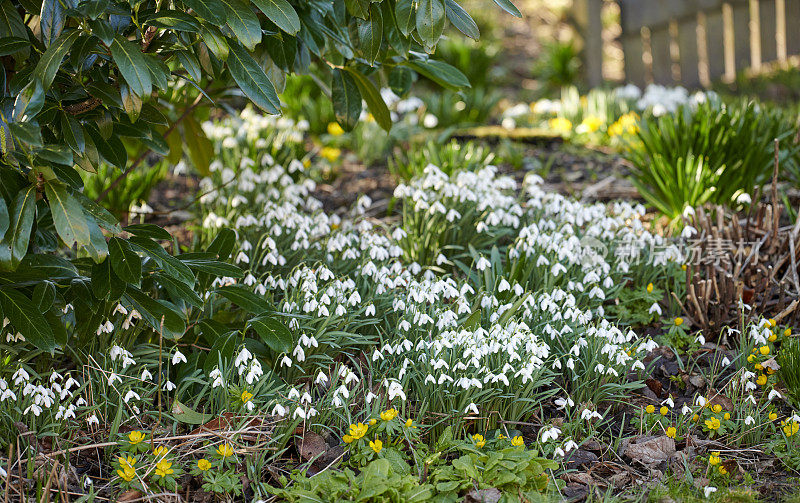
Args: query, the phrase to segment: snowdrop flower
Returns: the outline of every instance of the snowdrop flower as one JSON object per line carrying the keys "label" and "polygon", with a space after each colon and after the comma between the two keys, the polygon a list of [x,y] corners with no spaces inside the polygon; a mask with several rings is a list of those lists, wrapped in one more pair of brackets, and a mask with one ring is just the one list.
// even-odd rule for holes
{"label": "snowdrop flower", "polygon": [[573,400],[568,395],[566,399],[562,398],[558,398],[555,400],[555,404],[559,410],[564,410],[567,406],[572,407],[575,405]]}
{"label": "snowdrop flower", "polygon": [[209,374],[209,376],[212,380],[212,388],[216,388],[224,385],[224,382],[221,371],[217,366]]}
{"label": "snowdrop flower", "polygon": [[173,391],[175,388],[176,390],[176,385],[169,380],[167,380],[164,386],[164,389],[167,391]]}
{"label": "snowdrop flower", "polygon": [[293,362],[292,362],[291,358],[288,357],[288,355],[284,355],[281,361],[280,365],[281,367],[285,366],[287,367],[291,367]]}
{"label": "snowdrop flower", "polygon": [[773,389],[769,392],[768,399],[770,401],[774,399],[775,398],[782,398],[782,396],[777,390]]}
{"label": "snowdrop flower", "polygon": [[717,491],[717,488],[712,486],[706,486],[704,489],[704,496],[707,498],[709,498],[711,494],[712,494]]}
{"label": "snowdrop flower", "polygon": [[475,414],[475,415],[479,414],[479,411],[477,405],[473,403],[471,403],[465,408],[464,413],[467,414]]}
{"label": "snowdrop flower", "polygon": [[132,390],[129,390],[126,394],[124,398],[124,402],[127,403],[132,399],[138,400],[142,400],[138,393]]}
{"label": "snowdrop flower", "polygon": [[550,440],[556,440],[561,432],[561,430],[556,427],[551,427],[542,433],[541,442],[547,442]]}
{"label": "snowdrop flower", "polygon": [[94,425],[99,426],[99,420],[95,413],[91,415],[86,420],[88,425]]}
{"label": "snowdrop flower", "polygon": [[660,316],[662,314],[662,310],[658,302],[656,302],[651,305],[649,312],[650,314],[654,314],[654,313]]}
{"label": "snowdrop flower", "polygon": [[282,417],[286,415],[286,410],[283,406],[279,404],[275,404],[275,405],[272,410],[271,414],[275,416]]}
{"label": "snowdrop flower", "polygon": [[745,419],[745,424],[749,426],[755,423],[755,419],[750,415],[748,415]]}
{"label": "snowdrop flower", "polygon": [[179,349],[176,348],[175,352],[172,357],[171,361],[172,365],[176,365],[181,362],[186,363],[187,361],[186,356],[181,353]]}
{"label": "snowdrop flower", "polygon": [[142,372],[140,378],[141,381],[148,381],[152,379],[152,375],[145,367]]}

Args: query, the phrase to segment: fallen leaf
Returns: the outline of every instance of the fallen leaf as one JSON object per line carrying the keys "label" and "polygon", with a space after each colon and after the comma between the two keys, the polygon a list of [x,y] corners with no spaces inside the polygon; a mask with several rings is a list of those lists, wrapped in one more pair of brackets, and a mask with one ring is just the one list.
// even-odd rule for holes
{"label": "fallen leaf", "polygon": [[568,483],[575,483],[585,485],[594,485],[595,483],[592,477],[588,473],[584,472],[568,472],[570,473],[565,473],[560,477]]}
{"label": "fallen leaf", "polygon": [[720,405],[724,411],[734,411],[734,405],[731,399],[724,395],[711,389],[709,392],[710,399],[707,401],[710,406],[716,405]]}
{"label": "fallen leaf", "polygon": [[663,387],[661,382],[655,379],[645,379],[645,383],[650,390],[659,398],[662,396]]}
{"label": "fallen leaf", "polygon": [[299,442],[298,445],[298,450],[301,457],[306,460],[313,460],[322,456],[327,451],[328,446],[321,436],[312,432],[306,432]]}
{"label": "fallen leaf", "polygon": [[119,502],[126,502],[140,500],[143,495],[140,491],[134,489],[130,489],[120,494],[117,500]]}
{"label": "fallen leaf", "polygon": [[647,466],[657,465],[669,459],[676,451],[674,439],[664,435],[655,437],[641,437],[632,439],[627,445],[623,451],[624,455]]}
{"label": "fallen leaf", "polygon": [[776,361],[774,357],[762,362],[762,367],[767,368],[777,372],[781,367]]}

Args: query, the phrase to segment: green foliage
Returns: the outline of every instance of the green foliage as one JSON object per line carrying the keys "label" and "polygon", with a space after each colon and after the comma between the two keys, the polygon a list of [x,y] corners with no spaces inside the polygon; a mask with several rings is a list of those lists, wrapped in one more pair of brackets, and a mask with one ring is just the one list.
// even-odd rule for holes
{"label": "green foliage", "polygon": [[638,134],[638,141],[630,144],[626,156],[633,165],[632,180],[642,196],[660,212],[676,222],[685,209],[709,203],[737,206],[742,204],[743,198],[752,193],[754,186],[767,182],[772,176],[774,157],[774,138],[780,141],[780,164],[785,169],[797,162],[798,146],[792,143],[793,125],[780,110],[765,107],[753,102],[739,102],[726,105],[713,97],[695,107],[687,106],[681,107],[676,114],[668,114],[652,120],[644,121]]}
{"label": "green foliage", "polygon": [[780,366],[779,374],[779,378],[787,389],[788,395],[795,407],[800,407],[800,338],[788,336],[784,338],[777,356],[777,361]]}
{"label": "green foliage", "polygon": [[428,165],[432,164],[442,170],[442,172],[450,176],[457,170],[476,171],[492,163],[494,155],[490,150],[473,142],[462,143],[453,140],[443,145],[433,141],[429,141],[418,147],[400,150],[394,157],[389,160],[389,170],[397,179],[408,182],[415,177],[421,176]]}
{"label": "green foliage", "polygon": [[475,87],[459,93],[448,90],[433,94],[423,96],[428,112],[434,115],[437,119],[437,128],[462,127],[485,124],[501,99],[501,95],[496,89]]}
{"label": "green foliage", "polygon": [[[148,201],[151,193],[157,184],[164,180],[169,172],[169,165],[165,162],[160,162],[150,167],[138,167],[134,170],[115,187],[109,191],[104,200],[104,205],[115,217],[119,219],[128,214],[132,204],[137,204],[141,201]],[[91,199],[97,199],[109,186],[110,181],[114,180],[120,173],[118,169],[106,164],[102,164],[95,173],[80,172],[81,176],[84,182],[84,194]]]}
{"label": "green foliage", "polygon": [[545,44],[543,54],[534,67],[534,75],[543,82],[546,89],[556,90],[566,86],[574,86],[578,79],[581,69],[581,62],[579,52],[573,40],[565,42],[556,41]]}

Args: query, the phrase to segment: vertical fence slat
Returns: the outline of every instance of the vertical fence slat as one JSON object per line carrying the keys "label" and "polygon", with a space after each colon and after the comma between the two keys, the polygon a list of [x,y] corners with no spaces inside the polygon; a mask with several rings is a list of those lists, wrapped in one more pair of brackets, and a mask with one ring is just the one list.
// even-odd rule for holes
{"label": "vertical fence slat", "polygon": [[708,12],[706,15],[706,42],[708,61],[709,76],[711,81],[717,80],[725,74],[724,34],[722,8],[718,8]]}
{"label": "vertical fence slat", "polygon": [[761,63],[765,63],[777,60],[776,27],[776,9],[775,0],[759,0],[760,33],[761,35]]}
{"label": "vertical fence slat", "polygon": [[786,41],[787,55],[796,55],[800,54],[800,0],[785,0],[786,22]]}
{"label": "vertical fence slat", "polygon": [[735,37],[734,28],[733,9],[730,3],[727,2],[722,5],[723,28],[724,34],[723,33],[724,56],[725,69],[723,79],[724,82],[730,83],[735,80],[736,72],[735,45]]}
{"label": "vertical fence slat", "polygon": [[760,70],[762,61],[761,42],[760,11],[760,4],[759,0],[749,0],[749,29],[750,51],[750,67],[756,71]]}
{"label": "vertical fence slat", "polygon": [[672,73],[672,63],[670,49],[670,36],[667,26],[651,31],[651,45],[653,81],[658,84],[665,85],[673,84]]}
{"label": "vertical fence slat", "polygon": [[576,0],[576,19],[583,35],[583,46],[584,66],[587,80],[590,86],[598,86],[602,84],[603,51],[602,28],[602,8],[603,0]]}
{"label": "vertical fence slat", "polygon": [[776,54],[777,60],[782,62],[787,59],[786,31],[787,27],[786,20],[786,4],[785,0],[775,0],[775,16],[776,26],[775,30],[776,46]]}
{"label": "vertical fence slat", "polygon": [[697,43],[697,22],[695,17],[691,19],[687,19],[680,23],[678,30],[678,41],[680,58],[681,78],[684,85],[690,87],[694,87],[700,84],[698,69],[699,64]]}
{"label": "vertical fence slat", "polygon": [[733,5],[733,17],[734,37],[735,43],[734,47],[735,61],[735,68],[737,74],[751,65],[750,34],[750,23],[749,19],[750,11],[748,4],[744,3],[737,3]]}
{"label": "vertical fence slat", "polygon": [[622,45],[624,56],[624,67],[626,80],[641,87],[645,85],[646,81],[645,74],[645,68],[643,60],[643,49],[641,35],[639,32],[626,35],[622,40]]}

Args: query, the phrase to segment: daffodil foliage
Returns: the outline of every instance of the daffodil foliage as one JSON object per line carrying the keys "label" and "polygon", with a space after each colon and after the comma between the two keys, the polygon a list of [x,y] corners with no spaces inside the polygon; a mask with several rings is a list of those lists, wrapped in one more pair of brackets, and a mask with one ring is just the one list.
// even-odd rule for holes
{"label": "daffodil foliage", "polygon": [[[470,84],[457,69],[429,57],[449,23],[469,37],[478,38],[477,24],[455,0],[316,0],[312,1],[250,0],[1,0],[0,9],[0,307],[22,337],[48,352],[66,343],[66,331],[59,319],[59,306],[81,304],[72,327],[87,335],[103,320],[102,304],[118,300],[140,313],[159,332],[172,337],[183,334],[187,319],[180,306],[200,304],[194,286],[210,274],[237,275],[218,263],[227,248],[223,240],[215,250],[201,256],[175,257],[161,247],[171,237],[157,227],[126,228],[132,239],[123,239],[123,230],[101,203],[85,197],[80,170],[93,173],[104,164],[116,167],[115,179],[107,181],[109,190],[156,153],[176,161],[185,154],[199,172],[207,173],[214,149],[199,124],[215,109],[246,98],[268,114],[280,114],[280,94],[288,73],[312,73],[332,100],[337,119],[344,129],[352,130],[362,113],[363,102],[380,127],[391,129],[391,115],[378,90],[385,82],[402,95],[418,74],[454,90]],[[520,13],[508,0],[494,0],[504,9],[517,17]],[[153,284],[172,293],[159,298],[149,291]]]}

